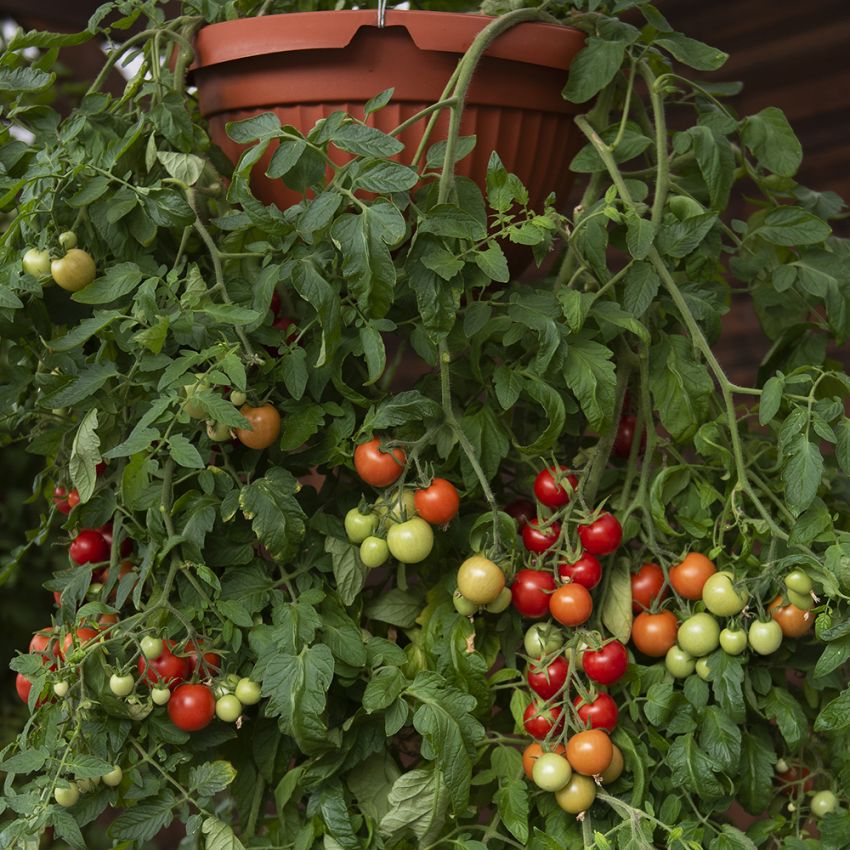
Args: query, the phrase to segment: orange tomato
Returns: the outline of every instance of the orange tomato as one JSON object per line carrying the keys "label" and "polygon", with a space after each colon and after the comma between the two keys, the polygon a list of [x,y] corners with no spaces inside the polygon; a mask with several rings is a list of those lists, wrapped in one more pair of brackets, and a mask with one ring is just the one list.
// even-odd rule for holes
{"label": "orange tomato", "polygon": [[580,732],[570,738],[567,744],[566,756],[572,768],[579,773],[589,776],[600,775],[609,768],[614,757],[613,745],[607,732],[600,729],[592,729]]}
{"label": "orange tomato", "polygon": [[236,436],[244,446],[254,449],[265,449],[274,443],[279,436],[281,425],[281,417],[277,410],[269,403],[256,408],[246,404],[242,407],[240,412],[250,423],[252,429],[240,428],[235,430]]}
{"label": "orange tomato", "polygon": [[703,587],[708,579],[717,571],[713,562],[700,553],[689,553],[680,563],[672,567],[669,571],[669,581],[676,593],[683,598],[691,600],[697,600],[701,599]]}
{"label": "orange tomato", "polygon": [[585,623],[591,615],[593,608],[592,598],[589,591],[583,585],[573,582],[559,586],[551,595],[549,601],[549,607],[551,615],[564,626],[574,627]]}
{"label": "orange tomato", "polygon": [[782,606],[782,596],[777,596],[769,605],[768,610],[771,616],[780,626],[785,637],[796,638],[805,635],[811,628],[814,623],[814,617],[812,612],[803,610],[792,604]]}
{"label": "orange tomato", "polygon": [[633,643],[638,650],[646,655],[656,658],[663,657],[676,642],[679,623],[675,615],[670,611],[666,610],[655,614],[644,612],[638,615],[633,622],[631,638]]}

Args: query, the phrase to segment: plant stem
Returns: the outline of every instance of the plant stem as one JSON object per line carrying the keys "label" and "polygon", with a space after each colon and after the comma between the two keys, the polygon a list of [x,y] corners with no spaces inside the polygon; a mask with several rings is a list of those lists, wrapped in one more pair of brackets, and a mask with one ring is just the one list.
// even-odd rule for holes
{"label": "plant stem", "polygon": [[652,211],[652,222],[657,227],[660,223],[669,185],[669,164],[667,146],[667,137],[666,120],[663,102],[658,90],[655,76],[646,62],[641,60],[640,71],[648,87],[653,113],[653,122],[655,127],[657,175]]}

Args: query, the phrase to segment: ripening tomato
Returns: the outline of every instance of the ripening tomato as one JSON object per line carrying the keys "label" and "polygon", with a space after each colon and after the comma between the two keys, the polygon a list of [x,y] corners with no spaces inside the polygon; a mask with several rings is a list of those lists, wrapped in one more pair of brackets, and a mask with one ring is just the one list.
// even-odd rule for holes
{"label": "ripening tomato", "polygon": [[579,483],[575,475],[566,473],[568,468],[561,466],[542,470],[536,477],[533,486],[535,496],[540,503],[552,509],[557,509],[568,504]]}
{"label": "ripening tomato", "polygon": [[669,595],[669,588],[665,587],[665,578],[663,570],[658,564],[645,562],[637,572],[631,575],[632,611],[636,614],[651,608],[654,601],[660,602]]}
{"label": "ripening tomato", "polygon": [[28,651],[31,653],[37,653],[46,658],[57,655],[58,646],[53,643],[54,633],[54,629],[46,628],[34,633],[29,643]]}
{"label": "ripening tomato", "polygon": [[517,527],[521,530],[530,519],[536,516],[536,510],[535,506],[530,500],[522,498],[517,498],[505,507],[503,511],[515,520]]}
{"label": "ripening tomato", "polygon": [[390,554],[401,563],[408,564],[415,564],[424,560],[431,553],[434,543],[434,535],[430,525],[420,517],[414,517],[404,522],[392,525],[388,530],[386,540]]}
{"label": "ripening tomato", "polygon": [[623,754],[619,747],[615,743],[613,746],[613,756],[612,761],[608,768],[601,774],[601,780],[603,785],[607,785],[616,781],[622,774],[625,766]]}
{"label": "ripening tomato", "polygon": [[698,658],[709,654],[719,647],[720,627],[717,620],[708,613],[701,612],[693,615],[682,622],[677,633],[677,641],[680,647],[694,657]]}
{"label": "ripening tomato", "polygon": [[386,452],[381,451],[381,442],[379,438],[374,438],[357,446],[354,452],[354,464],[356,472],[365,483],[377,488],[384,488],[394,483],[401,476],[407,459],[404,451],[398,447]]}
{"label": "ripening tomato", "polygon": [[600,562],[593,554],[583,553],[574,563],[561,563],[558,568],[561,581],[568,580],[584,586],[589,590],[597,586],[602,576],[602,570]]}
{"label": "ripening tomato", "polygon": [[553,752],[562,756],[566,751],[565,747],[561,744],[555,745],[548,750],[544,750],[540,742],[534,741],[524,749],[522,757],[524,773],[530,781],[533,779],[533,766],[537,759],[546,752]]}
{"label": "ripening tomato", "polygon": [[619,640],[611,640],[597,650],[587,649],[582,653],[582,666],[584,671],[591,680],[600,684],[609,685],[619,680],[624,674],[628,666],[628,654],[624,645]]}
{"label": "ripening tomato", "polygon": [[237,428],[234,433],[239,441],[248,448],[259,450],[265,449],[275,443],[280,433],[281,425],[281,418],[277,409],[270,404],[255,407],[245,404],[240,411],[250,424],[251,428]]}
{"label": "ripening tomato", "polygon": [[532,518],[523,526],[521,534],[524,546],[527,550],[538,554],[544,552],[556,543],[560,537],[561,527],[559,523],[555,522],[545,528],[540,528],[540,521],[536,518]]}
{"label": "ripening tomato", "polygon": [[562,789],[569,781],[572,775],[572,769],[568,761],[563,755],[549,752],[541,754],[534,762],[532,770],[532,778],[535,784],[543,791],[556,792]]}
{"label": "ripening tomato", "polygon": [[25,677],[22,673],[17,673],[15,684],[17,693],[22,702],[28,703],[29,696],[32,688],[32,684],[30,680]]}
{"label": "ripening tomato", "polygon": [[553,575],[549,571],[526,569],[522,569],[517,573],[511,586],[511,590],[514,607],[522,616],[531,619],[539,619],[549,614],[549,600],[556,587]]}
{"label": "ripening tomato", "polygon": [[459,497],[458,492],[454,485],[445,479],[441,478],[434,478],[428,487],[416,491],[414,495],[414,503],[416,511],[421,517],[431,524],[441,526],[447,524],[457,515],[459,508]]}
{"label": "ripening tomato", "polygon": [[644,654],[654,658],[663,657],[676,642],[679,625],[677,618],[671,611],[666,610],[656,613],[644,612],[638,615],[633,622],[632,627],[631,639],[637,649]]}
{"label": "ripening tomato", "polygon": [[167,706],[168,715],[174,725],[181,730],[189,732],[199,731],[209,725],[215,714],[215,698],[210,688],[202,684],[180,684],[173,692]]}
{"label": "ripening tomato", "polygon": [[611,696],[606,693],[599,693],[593,701],[587,703],[580,695],[574,698],[573,703],[578,710],[579,717],[585,725],[593,729],[605,729],[612,733],[617,724],[619,715],[618,706]]}
{"label": "ripening tomato", "polygon": [[189,677],[191,670],[190,659],[172,654],[173,641],[164,640],[161,653],[155,658],[140,657],[137,664],[139,675],[152,684],[164,683],[173,688]]}
{"label": "ripening tomato", "polygon": [[558,655],[550,664],[536,665],[530,665],[527,674],[527,679],[530,689],[545,701],[550,699],[562,690],[566,682],[568,671],[568,664],[564,656]]}
{"label": "ripening tomato", "polygon": [[559,791],[555,792],[555,799],[559,807],[567,813],[577,815],[589,809],[596,797],[597,789],[595,781],[589,777],[574,772],[569,782]]}
{"label": "ripening tomato", "polygon": [[524,727],[527,733],[538,740],[544,740],[551,734],[559,736],[564,726],[564,720],[561,706],[544,707],[541,703],[531,703],[525,711],[523,717]]}
{"label": "ripening tomato", "polygon": [[70,544],[69,553],[72,560],[79,565],[90,563],[99,563],[110,560],[110,546],[99,531],[92,529],[82,529]]}
{"label": "ripening tomato", "polygon": [[498,598],[505,586],[505,576],[503,571],[496,563],[482,555],[474,555],[464,561],[458,571],[457,578],[458,589],[464,598],[477,606],[490,604]]}
{"label": "ripening tomato", "polygon": [[676,593],[683,598],[691,600],[701,600],[704,586],[709,578],[716,573],[716,568],[712,561],[700,553],[691,552],[680,563],[670,568],[669,573],[669,581]]}
{"label": "ripening tomato", "polygon": [[[635,416],[626,414],[620,420],[612,447],[615,455],[624,459],[628,459],[630,455],[636,429],[637,420]],[[642,431],[639,447],[640,451],[644,451],[646,444],[646,436],[645,431]]]}
{"label": "ripening tomato", "polygon": [[613,746],[608,733],[600,729],[592,729],[579,732],[571,737],[567,743],[567,759],[574,771],[587,776],[593,776],[601,774],[609,767],[613,758]]}
{"label": "ripening tomato", "polygon": [[573,627],[581,625],[589,619],[593,609],[592,597],[585,586],[575,583],[568,583],[557,588],[549,599],[549,609],[552,617],[564,626]]}
{"label": "ripening tomato", "polygon": [[598,518],[590,523],[579,526],[578,532],[581,543],[585,550],[594,555],[606,555],[611,553],[619,547],[622,541],[622,529],[618,520],[611,513],[603,512]]}
{"label": "ripening tomato", "polygon": [[96,278],[96,266],[92,257],[87,251],[77,248],[72,248],[61,258],[51,261],[50,269],[53,280],[62,288],[71,292],[76,292],[86,287]]}
{"label": "ripening tomato", "polygon": [[814,617],[810,611],[802,609],[792,604],[782,606],[782,596],[776,596],[767,608],[774,621],[778,623],[785,637],[794,638],[801,637],[809,631],[814,623]]}

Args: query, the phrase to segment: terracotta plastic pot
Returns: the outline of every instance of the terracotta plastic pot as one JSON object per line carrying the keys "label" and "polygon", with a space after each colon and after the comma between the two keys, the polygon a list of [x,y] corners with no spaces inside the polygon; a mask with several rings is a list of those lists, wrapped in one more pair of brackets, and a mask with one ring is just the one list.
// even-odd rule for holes
{"label": "terracotta plastic pot", "polygon": [[[369,116],[368,123],[387,132],[439,99],[462,54],[492,18],[458,13],[388,11],[384,28],[379,28],[375,10],[296,13],[239,20],[206,26],[197,34],[197,58],[193,73],[202,114],[209,120],[213,139],[235,163],[243,148],[226,137],[226,123],[273,110],[282,122],[307,133],[319,119],[341,109],[362,118],[364,102],[387,88],[395,87],[391,104]],[[573,179],[567,167],[581,140],[572,120],[578,109],[560,97],[569,66],[583,44],[585,35],[574,29],[543,23],[522,23],[498,37],[478,66],[470,88],[461,133],[478,137],[475,150],[458,164],[457,172],[471,177],[483,187],[491,151],[496,150],[508,169],[518,175],[529,189],[532,207],[540,209],[547,194],[554,190],[563,204]],[[259,199],[283,208],[302,199],[280,181],[263,177],[271,151],[255,169],[253,188]],[[400,139],[406,146],[398,159],[410,163],[427,123],[424,118],[402,132]],[[448,113],[443,111],[428,143],[446,138]]]}

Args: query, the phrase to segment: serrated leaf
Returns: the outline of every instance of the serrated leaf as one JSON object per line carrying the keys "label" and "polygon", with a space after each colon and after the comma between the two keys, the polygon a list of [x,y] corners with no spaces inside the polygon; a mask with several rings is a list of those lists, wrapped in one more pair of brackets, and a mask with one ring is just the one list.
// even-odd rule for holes
{"label": "serrated leaf", "polygon": [[86,413],[77,430],[72,446],[71,457],[69,463],[69,471],[72,482],[78,490],[81,504],[87,502],[93,494],[96,482],[96,465],[101,462],[100,445],[100,439],[97,433],[98,421],[98,414],[95,408]]}
{"label": "serrated leaf", "polygon": [[602,604],[602,621],[610,633],[623,643],[627,643],[630,637],[632,621],[632,599],[629,567],[627,561],[621,560],[610,570],[609,581],[605,597]]}
{"label": "serrated leaf", "polygon": [[420,848],[429,846],[442,831],[447,817],[449,802],[449,793],[439,771],[435,769],[416,768],[401,775],[394,783],[388,798],[389,811],[380,822],[380,834],[390,838],[410,830],[418,840]]}
{"label": "serrated leaf", "polygon": [[132,292],[141,283],[143,276],[142,272],[135,263],[125,262],[108,267],[103,274],[87,287],[73,294],[73,300],[85,304],[102,304],[117,300]]}
{"label": "serrated leaf", "polygon": [[244,846],[240,840],[235,836],[231,827],[214,817],[210,816],[205,818],[202,825],[202,833],[207,836],[205,843],[205,850],[244,850]]}
{"label": "serrated leaf", "polygon": [[237,774],[236,770],[230,762],[222,760],[199,763],[191,768],[189,776],[189,789],[199,796],[211,796],[225,789],[233,782]]}
{"label": "serrated leaf", "polygon": [[584,103],[589,100],[610,82],[621,67],[625,55],[626,43],[622,41],[610,41],[591,35],[586,41],[586,45],[571,64],[568,82],[563,92],[563,97],[572,103]]}
{"label": "serrated leaf", "polygon": [[297,480],[287,471],[279,467],[272,467],[264,476],[243,487],[238,501],[246,519],[250,520],[255,534],[274,558],[285,561],[292,556],[304,535],[306,518],[295,496],[299,488]]}

